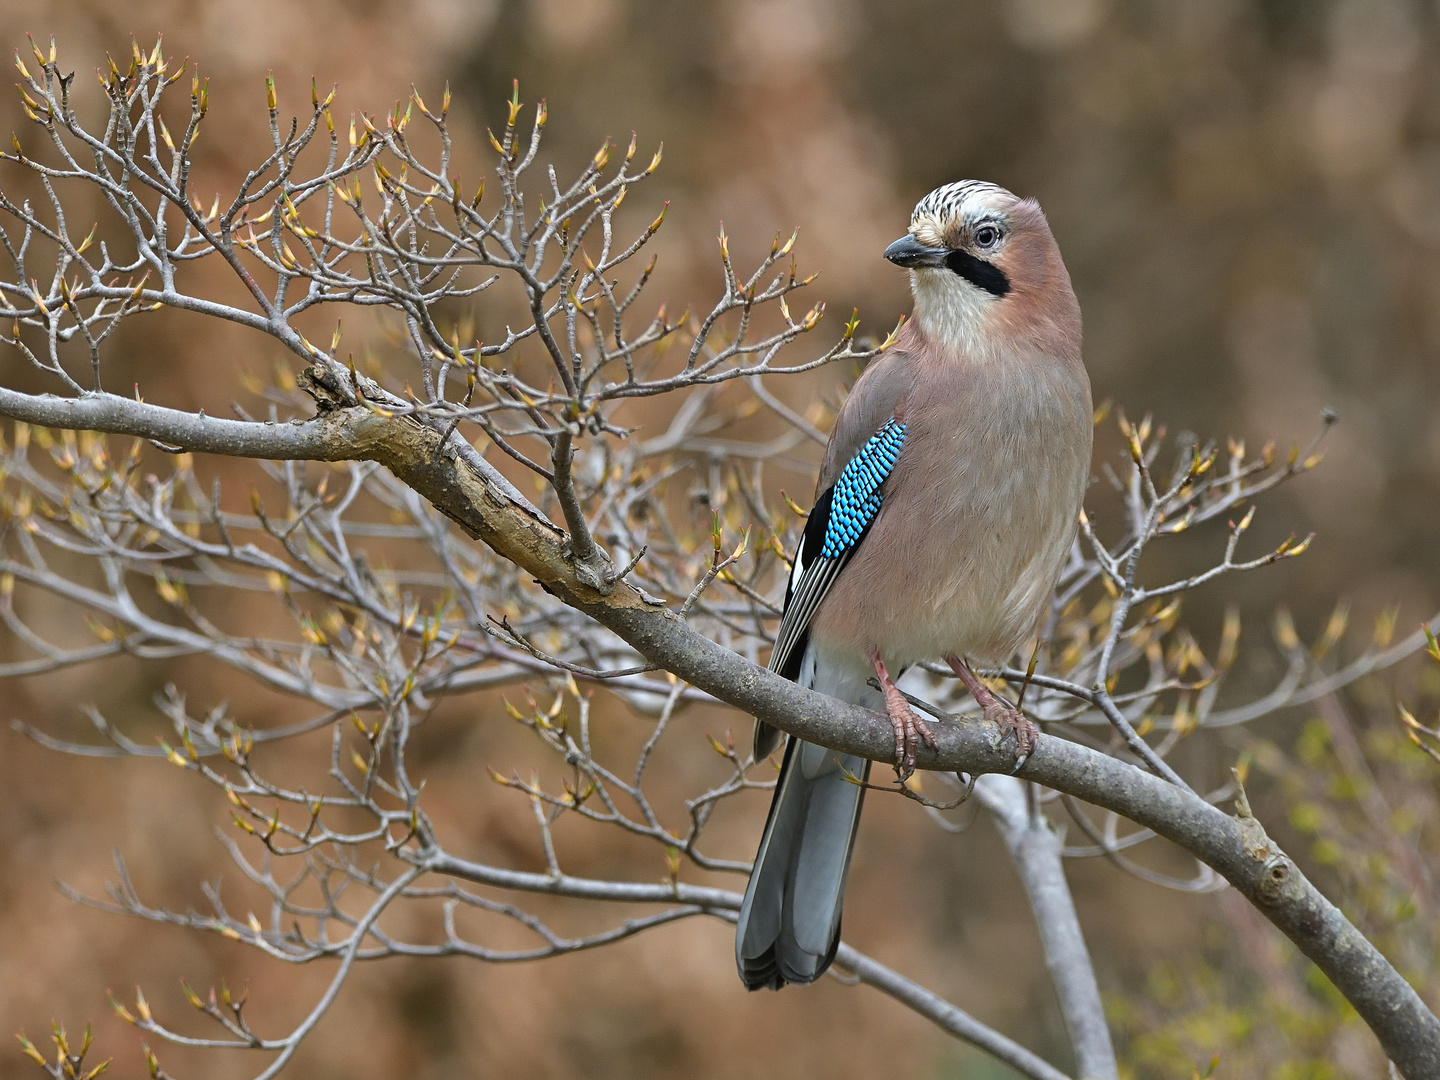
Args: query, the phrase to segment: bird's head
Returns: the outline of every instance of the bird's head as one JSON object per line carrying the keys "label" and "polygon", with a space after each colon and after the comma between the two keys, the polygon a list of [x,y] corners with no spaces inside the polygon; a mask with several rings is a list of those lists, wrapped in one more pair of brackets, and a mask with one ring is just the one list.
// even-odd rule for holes
{"label": "bird's head", "polygon": [[983,181],[967,180],[941,186],[924,197],[915,207],[907,234],[886,248],[885,258],[910,271],[918,326],[932,341],[975,353],[1017,333],[1026,335],[1066,333],[1072,323],[1078,337],[1078,310],[1068,276],[1042,210],[1034,200],[1021,199],[1005,189]]}

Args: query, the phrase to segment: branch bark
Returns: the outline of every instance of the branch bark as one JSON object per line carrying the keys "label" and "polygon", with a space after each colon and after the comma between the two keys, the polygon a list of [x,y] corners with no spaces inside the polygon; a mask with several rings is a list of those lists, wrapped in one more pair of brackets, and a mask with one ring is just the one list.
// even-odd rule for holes
{"label": "branch bark", "polygon": [[0,385],[0,415],[39,426],[101,432],[140,437],[189,451],[274,460],[344,460],[354,457],[353,449],[345,446],[322,417],[300,422],[264,422],[231,420],[165,407],[100,391],[77,397],[23,393]]}
{"label": "branch bark", "polygon": [[[320,404],[321,416],[287,435],[283,425],[256,442],[216,437],[234,423],[176,413],[93,408],[67,414],[35,409],[33,396],[20,403],[0,395],[0,414],[38,423],[139,435],[188,449],[271,458],[366,459],[383,464],[466,531],[532,575],[547,591],[611,629],[651,661],[722,700],[802,739],[884,763],[894,762],[893,730],[887,718],[796,686],[695,632],[671,611],[654,606],[626,583],[605,596],[582,582],[564,553],[562,530],[514,504],[494,481],[476,471],[442,435],[414,418],[382,416],[326,389],[331,372],[313,368],[309,388]],[[1371,943],[1313,886],[1248,813],[1232,818],[1189,792],[1113,758],[1058,738],[1044,737],[1021,771],[1021,776],[1120,814],[1177,844],[1220,873],[1300,948],[1350,1001],[1407,1080],[1440,1076],[1440,1021]],[[935,749],[921,748],[919,768],[977,774],[1011,771],[1014,759],[993,723],[940,724]]]}
{"label": "branch bark", "polygon": [[1063,841],[1043,815],[1029,811],[1024,783],[1014,777],[990,774],[979,779],[975,794],[990,813],[1005,842],[1023,884],[1037,924],[1048,969],[1075,1056],[1079,1080],[1118,1080],[1117,1064],[1092,963],[1064,872],[1062,857]]}

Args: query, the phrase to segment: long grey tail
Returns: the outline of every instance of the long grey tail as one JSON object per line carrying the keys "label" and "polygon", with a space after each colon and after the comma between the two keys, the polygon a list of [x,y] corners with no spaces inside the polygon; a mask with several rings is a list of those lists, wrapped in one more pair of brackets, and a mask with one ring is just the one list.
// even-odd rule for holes
{"label": "long grey tail", "polygon": [[737,966],[747,989],[780,988],[787,983],[810,983],[822,975],[833,961],[839,943],[844,889],[865,790],[849,778],[868,780],[870,762],[789,737],[770,812],[739,915],[736,940]]}

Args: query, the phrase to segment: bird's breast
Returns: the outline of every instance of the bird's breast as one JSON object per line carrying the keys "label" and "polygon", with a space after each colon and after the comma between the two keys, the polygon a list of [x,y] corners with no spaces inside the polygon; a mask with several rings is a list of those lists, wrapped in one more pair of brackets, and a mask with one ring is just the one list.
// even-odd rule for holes
{"label": "bird's breast", "polygon": [[812,636],[822,648],[844,651],[879,649],[893,667],[951,653],[998,661],[1022,646],[1044,613],[1073,538],[1089,472],[1092,426],[1088,381],[1054,363],[1038,370],[992,373],[934,381],[907,403],[905,447],[885,487],[881,509],[867,537],[832,587],[812,624]]}

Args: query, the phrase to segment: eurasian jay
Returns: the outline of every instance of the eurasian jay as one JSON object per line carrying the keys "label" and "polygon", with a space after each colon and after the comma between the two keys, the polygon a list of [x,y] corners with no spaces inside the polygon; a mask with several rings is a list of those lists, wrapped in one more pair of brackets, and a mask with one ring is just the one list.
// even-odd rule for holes
{"label": "eurasian jay", "polygon": [[[1066,268],[1039,204],[991,184],[972,180],[942,186],[920,200],[906,235],[888,247],[884,257],[909,271],[915,311],[893,346],[863,371],[837,418],[820,470],[815,501],[796,554],[769,668],[816,691],[887,713],[895,727],[896,771],[902,781],[913,772],[919,741],[934,746],[933,736],[893,683],[909,665],[943,657],[990,720],[1015,737],[1018,769],[1039,739],[1034,725],[975,676],[969,662],[1002,663],[1031,637],[1045,613],[1074,536],[1090,469],[1093,422],[1090,384],[1081,357],[1081,316]],[[787,736],[779,779],[738,920],[736,950],[740,974],[748,989],[812,982],[829,968],[839,943],[843,892],[860,813],[870,762]],[[783,733],[757,721],[753,743],[756,761],[775,751]]]}

